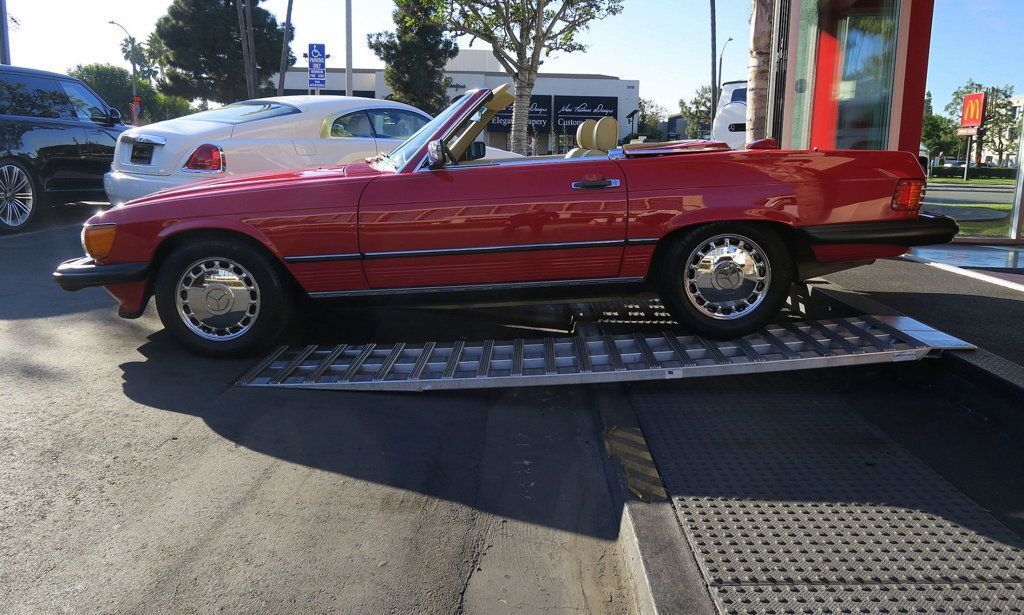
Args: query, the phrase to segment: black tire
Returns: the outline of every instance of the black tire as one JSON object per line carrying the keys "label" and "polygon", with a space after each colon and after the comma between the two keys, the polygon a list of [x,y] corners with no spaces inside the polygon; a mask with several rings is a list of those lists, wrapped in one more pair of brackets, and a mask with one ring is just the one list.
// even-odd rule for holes
{"label": "black tire", "polygon": [[[785,302],[794,280],[793,261],[789,251],[777,232],[762,226],[733,223],[714,223],[693,228],[674,239],[661,254],[657,282],[664,305],[680,325],[702,336],[725,339],[746,335],[763,327],[775,317]],[[713,268],[704,251],[712,240],[722,245],[729,236],[733,245],[744,241],[745,261],[750,263],[749,270],[741,270],[737,283],[737,266],[729,265],[731,258],[720,258]],[[706,263],[704,268],[692,269],[699,263]],[[736,288],[727,288],[732,284],[737,284]],[[704,291],[697,285],[702,282]]]}
{"label": "black tire", "polygon": [[[13,159],[1,159],[0,164],[0,234],[16,233],[26,230],[36,217],[43,206],[42,192],[30,169],[22,163]],[[28,211],[26,216],[24,210],[27,205]]]}
{"label": "black tire", "polygon": [[[186,348],[198,354],[220,358],[244,356],[266,348],[279,338],[287,326],[293,313],[294,297],[284,275],[264,252],[243,242],[228,240],[208,240],[176,248],[161,264],[155,287],[155,295],[158,313],[165,328]],[[209,271],[221,270],[228,274],[228,281],[222,276],[212,280],[206,279]],[[200,310],[213,310],[211,301],[217,301],[226,312],[209,313]],[[190,285],[179,294],[182,282]],[[232,331],[230,322],[236,322],[237,331]],[[251,322],[245,323],[245,316],[252,316]],[[252,301],[256,301],[254,314]]]}

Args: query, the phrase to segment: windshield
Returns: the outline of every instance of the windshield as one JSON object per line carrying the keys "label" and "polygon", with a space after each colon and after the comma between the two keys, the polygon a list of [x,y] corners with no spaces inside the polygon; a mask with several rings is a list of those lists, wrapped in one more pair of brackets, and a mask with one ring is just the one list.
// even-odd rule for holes
{"label": "windshield", "polygon": [[404,142],[391,151],[387,156],[389,161],[393,164],[396,170],[402,168],[426,143],[429,138],[433,135],[458,112],[470,94],[468,93],[462,95],[440,114],[422,127]]}
{"label": "windshield", "polygon": [[185,116],[189,120],[209,121],[235,125],[253,121],[297,113],[300,113],[299,109],[293,106],[281,103],[266,101],[247,101],[232,104],[222,107]]}

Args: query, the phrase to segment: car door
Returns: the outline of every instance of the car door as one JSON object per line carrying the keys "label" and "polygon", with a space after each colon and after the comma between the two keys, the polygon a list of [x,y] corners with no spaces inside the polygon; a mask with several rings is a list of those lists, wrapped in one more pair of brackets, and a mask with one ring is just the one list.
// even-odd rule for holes
{"label": "car door", "polygon": [[316,149],[317,164],[333,165],[359,161],[374,156],[379,152],[369,116],[365,110],[358,110],[335,115],[326,122]]}
{"label": "car door", "polygon": [[384,108],[367,110],[376,139],[378,151],[382,153],[388,153],[419,130],[430,120],[428,116],[402,109]]}
{"label": "car door", "polygon": [[81,179],[82,184],[81,189],[88,190],[103,190],[103,175],[110,169],[118,136],[126,128],[122,124],[114,125],[108,120],[109,114],[107,105],[82,83],[70,80],[60,80],[59,84],[69,100],[73,111],[85,134],[85,141],[82,145],[80,158],[85,172]]}
{"label": "car door", "polygon": [[37,74],[13,73],[0,73],[0,115],[4,130],[0,132],[0,151],[8,151],[30,162],[45,192],[73,191],[79,188],[82,180],[81,146],[85,141],[85,133],[71,109],[66,96],[53,78]]}
{"label": "car door", "polygon": [[623,172],[616,163],[603,156],[591,158],[508,161],[500,164],[457,165],[435,170],[423,169],[383,176],[368,185],[360,199],[359,218],[360,248],[364,255],[364,267],[371,289],[525,283],[616,278],[619,274],[624,245],[627,196]]}

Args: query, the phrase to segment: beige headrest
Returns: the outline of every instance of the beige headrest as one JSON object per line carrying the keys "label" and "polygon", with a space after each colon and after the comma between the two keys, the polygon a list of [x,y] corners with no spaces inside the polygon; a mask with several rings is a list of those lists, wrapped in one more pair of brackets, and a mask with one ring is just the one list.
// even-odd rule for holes
{"label": "beige headrest", "polygon": [[588,150],[594,148],[594,131],[598,122],[593,119],[588,119],[579,125],[576,133],[577,147],[581,149]]}
{"label": "beige headrest", "polygon": [[598,121],[594,129],[594,149],[602,151],[609,151],[617,147],[618,143],[619,131],[618,123],[614,118],[606,117]]}

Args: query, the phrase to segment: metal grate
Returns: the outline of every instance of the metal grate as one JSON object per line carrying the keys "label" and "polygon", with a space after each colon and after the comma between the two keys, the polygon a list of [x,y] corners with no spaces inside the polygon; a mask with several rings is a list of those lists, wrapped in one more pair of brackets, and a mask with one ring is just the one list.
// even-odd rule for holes
{"label": "metal grate", "polygon": [[708,380],[686,390],[635,388],[629,394],[680,522],[720,610],[725,613],[1020,613],[1024,605],[1024,544],[1016,535],[907,451],[898,446],[859,415],[847,399],[856,400],[856,391],[841,396],[809,378],[756,378]]}
{"label": "metal grate", "polygon": [[817,368],[859,364],[918,360],[938,347],[972,347],[908,318],[895,325],[875,317],[864,316],[856,318],[771,325],[758,333],[728,341],[717,341],[671,331],[610,334],[599,330],[575,335],[530,339],[339,345],[278,348],[239,381],[238,385],[328,389],[413,391],[651,380]]}

